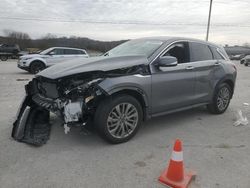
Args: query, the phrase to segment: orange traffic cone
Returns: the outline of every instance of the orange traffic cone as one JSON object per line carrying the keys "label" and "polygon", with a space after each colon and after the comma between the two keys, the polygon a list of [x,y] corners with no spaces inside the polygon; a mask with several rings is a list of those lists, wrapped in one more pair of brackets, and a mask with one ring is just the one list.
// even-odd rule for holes
{"label": "orange traffic cone", "polygon": [[172,154],[169,164],[168,168],[166,168],[159,178],[158,180],[163,184],[174,188],[186,188],[192,179],[194,176],[195,178],[195,173],[191,171],[192,172],[185,173],[184,170],[183,156],[182,147],[182,143],[178,138],[175,142],[175,143]]}

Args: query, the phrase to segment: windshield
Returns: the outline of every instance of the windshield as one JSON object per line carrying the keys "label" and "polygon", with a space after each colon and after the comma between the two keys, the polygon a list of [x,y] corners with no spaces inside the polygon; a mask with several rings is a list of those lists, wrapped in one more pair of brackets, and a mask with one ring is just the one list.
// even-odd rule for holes
{"label": "windshield", "polygon": [[103,55],[108,56],[120,56],[137,55],[142,55],[148,57],[150,57],[156,49],[157,50],[163,43],[163,42],[159,40],[133,40],[126,42],[112,49]]}
{"label": "windshield", "polygon": [[41,52],[40,53],[41,55],[45,55],[53,49],[51,48],[47,48],[49,49],[44,50]]}

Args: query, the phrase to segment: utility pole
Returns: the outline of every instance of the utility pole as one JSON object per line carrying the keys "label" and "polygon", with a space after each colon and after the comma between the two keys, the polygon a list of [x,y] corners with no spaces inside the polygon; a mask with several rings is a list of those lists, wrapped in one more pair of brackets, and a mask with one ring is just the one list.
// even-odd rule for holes
{"label": "utility pole", "polygon": [[214,0],[210,0],[210,5],[209,12],[208,21],[207,28],[206,41],[208,41],[209,34],[210,24],[211,13],[212,7],[212,1]]}

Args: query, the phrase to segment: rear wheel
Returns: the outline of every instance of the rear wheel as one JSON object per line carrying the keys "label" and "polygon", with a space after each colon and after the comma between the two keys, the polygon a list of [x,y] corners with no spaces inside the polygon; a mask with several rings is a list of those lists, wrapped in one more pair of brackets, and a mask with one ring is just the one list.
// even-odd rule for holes
{"label": "rear wheel", "polygon": [[8,56],[0,56],[0,59],[3,61],[7,61],[8,60]]}
{"label": "rear wheel", "polygon": [[230,86],[226,83],[223,83],[219,85],[215,91],[213,99],[213,102],[211,104],[207,105],[208,110],[212,113],[215,114],[221,114],[225,112],[229,105],[232,94],[232,90]]}
{"label": "rear wheel", "polygon": [[42,62],[38,61],[34,61],[36,62],[32,62],[30,66],[30,71],[29,72],[33,74],[35,74],[45,69],[45,66]]}
{"label": "rear wheel", "polygon": [[127,95],[120,95],[111,99],[107,99],[100,104],[97,109],[95,115],[94,121],[97,128],[98,132],[102,138],[111,143],[116,144],[125,142],[131,139],[137,132],[140,126],[142,119],[143,114],[141,105],[134,97]]}

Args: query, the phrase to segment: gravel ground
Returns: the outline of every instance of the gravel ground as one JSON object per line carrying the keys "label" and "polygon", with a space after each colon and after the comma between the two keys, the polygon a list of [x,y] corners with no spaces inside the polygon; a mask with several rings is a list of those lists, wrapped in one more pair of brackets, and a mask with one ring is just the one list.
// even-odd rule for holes
{"label": "gravel ground", "polygon": [[13,122],[17,109],[24,92],[24,86],[33,76],[17,68],[15,60],[5,62],[0,62],[0,162],[0,187],[7,188],[18,188],[22,187],[29,188],[59,187],[104,188],[164,188],[157,181],[161,171],[165,168],[170,157],[173,143],[176,138],[182,139],[184,146],[184,154],[185,166],[196,171],[198,175],[189,187],[194,188],[250,188],[250,182],[250,125],[234,127],[235,115],[239,108],[250,120],[250,106],[244,106],[243,103],[250,103],[250,67],[245,67],[236,62],[238,69],[237,85],[234,97],[227,111],[221,115],[211,115],[203,108],[186,111],[153,119],[145,123],[136,136],[129,142],[118,145],[109,145],[102,140],[94,133],[86,135],[74,128],[69,134],[65,136],[60,120],[53,116],[52,120],[53,126],[50,139],[47,144],[41,147],[34,147],[14,141],[10,136]]}

